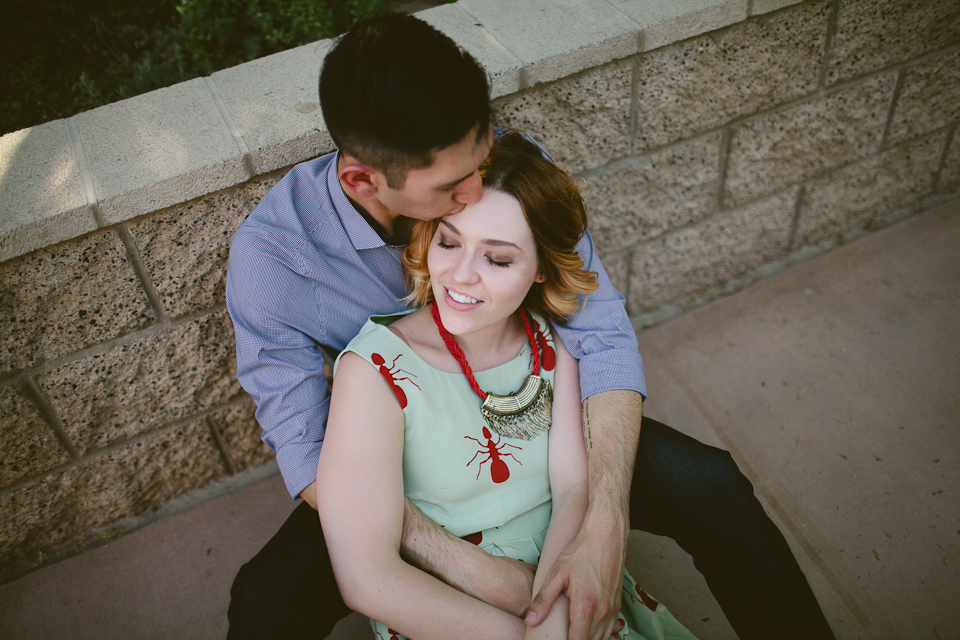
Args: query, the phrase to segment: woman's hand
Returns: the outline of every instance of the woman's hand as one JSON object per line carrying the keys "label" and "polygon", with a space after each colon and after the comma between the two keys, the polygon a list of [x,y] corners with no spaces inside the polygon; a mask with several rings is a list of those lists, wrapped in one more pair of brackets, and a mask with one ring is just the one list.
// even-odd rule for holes
{"label": "woman's hand", "polygon": [[510,614],[521,618],[526,615],[532,597],[536,566],[514,559],[489,555],[474,544],[454,536],[425,516],[409,499],[405,498],[401,555],[405,561],[442,580],[462,592]]}

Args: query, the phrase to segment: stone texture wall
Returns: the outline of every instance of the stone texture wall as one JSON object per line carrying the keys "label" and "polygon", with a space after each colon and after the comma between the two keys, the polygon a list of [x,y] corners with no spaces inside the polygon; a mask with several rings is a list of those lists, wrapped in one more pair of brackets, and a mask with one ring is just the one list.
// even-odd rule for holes
{"label": "stone texture wall", "polygon": [[[482,59],[493,75],[498,123],[531,130],[569,171],[583,178],[596,245],[638,328],[657,322],[960,192],[960,6],[952,0],[760,0],[724,2],[697,0],[689,15],[644,19],[632,0],[582,0],[604,7],[603,20],[633,27],[590,35],[609,45],[578,44],[571,54],[546,53],[532,63],[528,35],[511,33],[510,11],[567,17],[570,2],[465,0],[423,13]],[[268,463],[273,455],[261,444],[251,402],[236,382],[232,327],[223,304],[228,245],[237,226],[283,173],[283,166],[330,148],[317,122],[319,115],[307,89],[278,57],[182,85],[144,103],[176,99],[199,105],[185,126],[202,142],[219,108],[229,130],[240,150],[214,145],[214,165],[195,161],[196,172],[138,169],[128,187],[113,168],[91,181],[69,165],[56,140],[87,141],[91,125],[136,113],[133,123],[111,130],[103,146],[82,144],[87,154],[108,154],[135,130],[141,137],[155,124],[132,100],[46,126],[19,149],[51,150],[42,176],[17,166],[4,172],[18,181],[17,201],[67,212],[61,216],[27,221],[3,238],[28,239],[22,252],[0,239],[6,260],[0,267],[0,580],[11,577],[98,538],[115,534],[118,525],[188,492]],[[266,128],[248,131],[245,114],[269,113],[274,90],[263,92],[265,106],[235,107],[245,83],[286,82],[275,92],[296,107]],[[312,76],[329,43],[289,53]],[[82,194],[51,194],[37,185],[55,174]],[[189,192],[192,200],[170,206],[151,189],[158,184],[171,193]],[[578,24],[552,25],[551,47],[563,29],[583,36]],[[67,241],[41,242],[35,229]],[[19,132],[3,138],[8,147],[25,137]],[[211,104],[201,89],[217,84]],[[119,162],[138,163],[132,152]]]}
{"label": "stone texture wall", "polygon": [[0,529],[1,578],[9,578],[114,534],[124,519],[151,512],[172,499],[226,477],[268,463],[274,456],[260,441],[252,403],[237,383],[232,325],[224,307],[224,289],[229,243],[237,227],[280,176],[272,175],[0,264],[0,510],[4,515]]}
{"label": "stone texture wall", "polygon": [[806,2],[651,51],[625,58],[497,100],[499,122],[534,131],[570,172],[584,177],[592,232],[613,281],[626,296],[635,325],[640,329],[756,280],[771,263],[789,264],[900,218],[940,198],[954,197],[958,184],[956,128],[960,118],[960,4],[946,0],[919,3],[823,0]]}

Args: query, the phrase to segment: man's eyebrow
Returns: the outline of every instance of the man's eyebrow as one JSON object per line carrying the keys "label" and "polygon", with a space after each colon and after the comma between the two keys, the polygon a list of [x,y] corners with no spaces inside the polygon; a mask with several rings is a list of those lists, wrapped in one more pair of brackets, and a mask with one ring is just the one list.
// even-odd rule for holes
{"label": "man's eyebrow", "polygon": [[[486,245],[497,246],[507,246],[515,248],[522,251],[519,246],[514,243],[508,241],[495,239],[486,239],[481,242]],[[457,235],[462,235],[455,226],[444,219],[440,219],[440,223],[448,228]]]}
{"label": "man's eyebrow", "polygon": [[460,178],[451,182],[441,185],[440,185],[439,189],[447,189],[452,188],[456,186],[471,177],[477,170],[474,170]]}

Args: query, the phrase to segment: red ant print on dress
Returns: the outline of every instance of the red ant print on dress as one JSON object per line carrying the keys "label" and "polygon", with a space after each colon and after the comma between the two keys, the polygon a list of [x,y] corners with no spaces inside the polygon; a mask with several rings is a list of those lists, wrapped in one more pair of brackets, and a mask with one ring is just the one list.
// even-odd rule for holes
{"label": "red ant print on dress", "polygon": [[462,539],[467,541],[475,545],[479,545],[482,541],[483,537],[482,536],[482,532],[476,532],[462,537]]}
{"label": "red ant print on dress", "polygon": [[399,373],[404,373],[415,378],[417,376],[407,371],[395,366],[397,361],[402,355],[401,353],[392,361],[390,369],[385,366],[385,359],[379,353],[372,353],[371,358],[372,362],[377,365],[380,373],[387,381],[390,385],[401,407],[406,409],[407,403],[407,398],[405,392],[395,383],[403,380],[411,383],[420,391],[420,387],[410,377],[395,377]]}
{"label": "red ant print on dress", "polygon": [[[399,633],[391,628],[388,628],[388,632],[390,636],[389,640],[399,640],[398,634]],[[378,632],[377,631],[377,635],[383,640],[383,635]],[[407,640],[411,640],[413,639],[409,639]]]}
{"label": "red ant print on dress", "polygon": [[[548,342],[545,335],[538,322],[534,320],[535,330],[534,332],[537,346],[541,354],[541,366],[544,371],[552,371],[556,365],[556,351]],[[533,360],[533,355],[531,352],[531,367]]]}
{"label": "red ant print on dress", "polygon": [[492,440],[492,436],[487,427],[483,427],[482,431],[486,444],[477,439],[469,436],[464,436],[465,439],[475,440],[482,447],[467,464],[468,468],[481,453],[488,453],[487,457],[480,462],[478,470],[477,480],[482,470],[482,466],[486,461],[491,461],[491,477],[494,483],[501,483],[505,481],[509,478],[510,474],[508,467],[501,457],[508,456],[512,458],[522,466],[522,463],[509,452],[503,454],[502,450],[506,447],[512,447],[522,451],[521,447],[505,443],[501,444],[499,435],[496,444]]}
{"label": "red ant print on dress", "polygon": [[655,612],[659,603],[642,589],[639,585],[635,585],[635,589],[643,604],[650,610]]}

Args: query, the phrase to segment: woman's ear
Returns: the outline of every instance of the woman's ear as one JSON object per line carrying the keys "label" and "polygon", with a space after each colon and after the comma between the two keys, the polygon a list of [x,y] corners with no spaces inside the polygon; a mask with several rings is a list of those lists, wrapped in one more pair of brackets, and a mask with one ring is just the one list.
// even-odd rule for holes
{"label": "woman's ear", "polygon": [[534,282],[537,283],[541,283],[545,282],[546,278],[545,274],[541,271],[538,271],[537,275]]}

